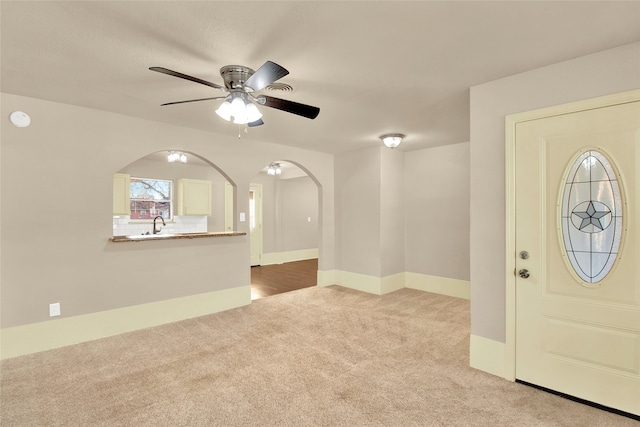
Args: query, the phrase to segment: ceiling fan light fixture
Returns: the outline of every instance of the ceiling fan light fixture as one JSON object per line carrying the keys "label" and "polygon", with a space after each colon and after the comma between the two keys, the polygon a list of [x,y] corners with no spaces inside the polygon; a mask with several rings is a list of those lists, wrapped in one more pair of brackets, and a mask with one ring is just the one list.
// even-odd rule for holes
{"label": "ceiling fan light fixture", "polygon": [[[225,109],[221,112],[225,115],[218,114],[227,120],[231,120],[233,116],[233,123],[238,124],[246,124],[256,122],[262,118],[262,114],[255,105],[242,94],[238,93],[233,93],[231,96],[231,100],[226,100],[220,107],[220,109]],[[229,106],[224,106],[226,104]]]}
{"label": "ceiling fan light fixture", "polygon": [[231,116],[232,108],[231,103],[227,98],[219,107],[216,111],[216,114],[222,118],[227,121],[231,121]]}
{"label": "ceiling fan light fixture", "polygon": [[398,146],[402,141],[405,136],[406,135],[400,134],[387,134],[380,136],[380,138],[385,146],[392,149]]}
{"label": "ceiling fan light fixture", "polygon": [[235,117],[234,115],[234,118],[233,123],[236,124],[242,125],[243,124],[248,124],[249,122],[249,120],[245,117],[247,116],[241,117]]}
{"label": "ceiling fan light fixture", "polygon": [[246,106],[246,110],[247,114],[248,122],[254,122],[262,118],[262,114],[258,109],[255,104],[254,104],[250,102]]}
{"label": "ceiling fan light fixture", "polygon": [[246,116],[246,106],[244,100],[239,96],[234,96],[231,102],[231,114],[235,120],[241,119]]}

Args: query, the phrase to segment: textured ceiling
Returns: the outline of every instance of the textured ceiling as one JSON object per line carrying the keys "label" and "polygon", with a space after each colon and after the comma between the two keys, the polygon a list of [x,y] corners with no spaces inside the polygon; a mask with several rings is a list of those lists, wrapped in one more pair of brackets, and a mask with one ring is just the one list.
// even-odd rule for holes
{"label": "textured ceiling", "polygon": [[410,150],[469,141],[469,87],[539,67],[640,40],[640,2],[593,1],[543,2],[425,2],[268,2],[151,2],[47,2],[1,1],[1,88],[3,92],[72,104],[229,135],[238,134],[237,126],[224,121],[213,114],[220,100],[161,107],[164,102],[216,96],[221,93],[206,86],[149,71],[150,66],[162,66],[222,85],[219,70],[223,65],[240,64],[256,69],[268,59],[288,68],[290,74],[279,81],[293,87],[294,91],[267,94],[320,107],[321,111],[316,121],[263,107],[265,126],[249,129],[248,138],[332,153],[338,153],[380,144],[377,136],[393,131],[408,135],[399,149]]}

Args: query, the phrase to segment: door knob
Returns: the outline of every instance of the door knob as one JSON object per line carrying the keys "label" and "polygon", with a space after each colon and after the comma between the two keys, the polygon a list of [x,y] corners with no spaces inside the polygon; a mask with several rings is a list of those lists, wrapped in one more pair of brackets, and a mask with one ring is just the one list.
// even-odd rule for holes
{"label": "door knob", "polygon": [[528,278],[530,275],[529,271],[526,269],[520,269],[518,273],[521,278]]}

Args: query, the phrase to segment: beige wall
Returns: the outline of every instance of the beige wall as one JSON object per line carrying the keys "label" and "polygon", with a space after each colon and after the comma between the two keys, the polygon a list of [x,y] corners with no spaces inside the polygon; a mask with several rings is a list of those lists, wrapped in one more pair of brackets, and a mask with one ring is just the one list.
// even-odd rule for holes
{"label": "beige wall", "polygon": [[336,156],[336,206],[338,243],[336,248],[337,266],[341,271],[381,278],[404,272],[469,281],[469,143],[455,145],[405,152],[379,146],[347,153]]}
{"label": "beige wall", "polygon": [[336,156],[335,164],[336,210],[336,234],[337,238],[336,259],[337,267],[341,270],[381,278],[380,228],[381,203],[380,186],[380,147],[375,147],[346,153]]}
{"label": "beige wall", "polygon": [[299,177],[278,181],[279,189],[281,236],[281,247],[283,252],[317,248],[318,238],[318,190],[316,184],[308,177]]}
{"label": "beige wall", "polygon": [[470,184],[469,157],[470,143],[462,143],[453,145],[438,147],[407,153],[405,173],[406,189],[406,271],[420,274],[464,280],[469,280],[469,188]]}
{"label": "beige wall", "polygon": [[[31,127],[19,129],[5,123],[1,127],[1,244],[2,328],[50,320],[48,313],[49,302],[61,302],[62,318],[249,285],[250,281],[249,242],[246,236],[208,239],[161,241],[134,243],[109,243],[112,232],[112,174],[140,158],[161,150],[176,149],[195,153],[215,163],[237,187],[238,194],[246,194],[251,180],[264,166],[275,160],[286,159],[301,165],[321,184],[320,269],[334,269],[333,156],[252,140],[250,134],[240,142],[232,133],[221,135],[74,106],[7,94],[1,94],[1,116],[6,118],[14,110],[26,111],[32,118]],[[248,199],[239,198],[236,212],[248,212]],[[238,222],[239,231],[248,232],[248,222]]]}
{"label": "beige wall", "polygon": [[505,201],[504,135],[505,116],[512,114],[640,88],[640,43],[634,43],[614,49],[574,59],[481,85],[471,88],[471,187],[470,198],[471,208],[471,331],[473,335],[504,343],[505,337]]}
{"label": "beige wall", "polygon": [[380,158],[380,208],[380,254],[381,258],[380,277],[385,277],[405,271],[405,178],[404,173],[405,157],[412,154],[379,146]]}

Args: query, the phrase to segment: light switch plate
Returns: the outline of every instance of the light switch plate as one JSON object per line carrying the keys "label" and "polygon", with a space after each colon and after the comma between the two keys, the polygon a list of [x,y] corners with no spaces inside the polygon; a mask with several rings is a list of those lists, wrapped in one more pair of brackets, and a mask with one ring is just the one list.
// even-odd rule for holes
{"label": "light switch plate", "polygon": [[60,316],[61,314],[61,312],[60,303],[51,303],[49,308],[50,310],[50,317]]}
{"label": "light switch plate", "polygon": [[245,222],[245,214],[244,212],[240,212],[239,217],[239,221],[241,222]]}

